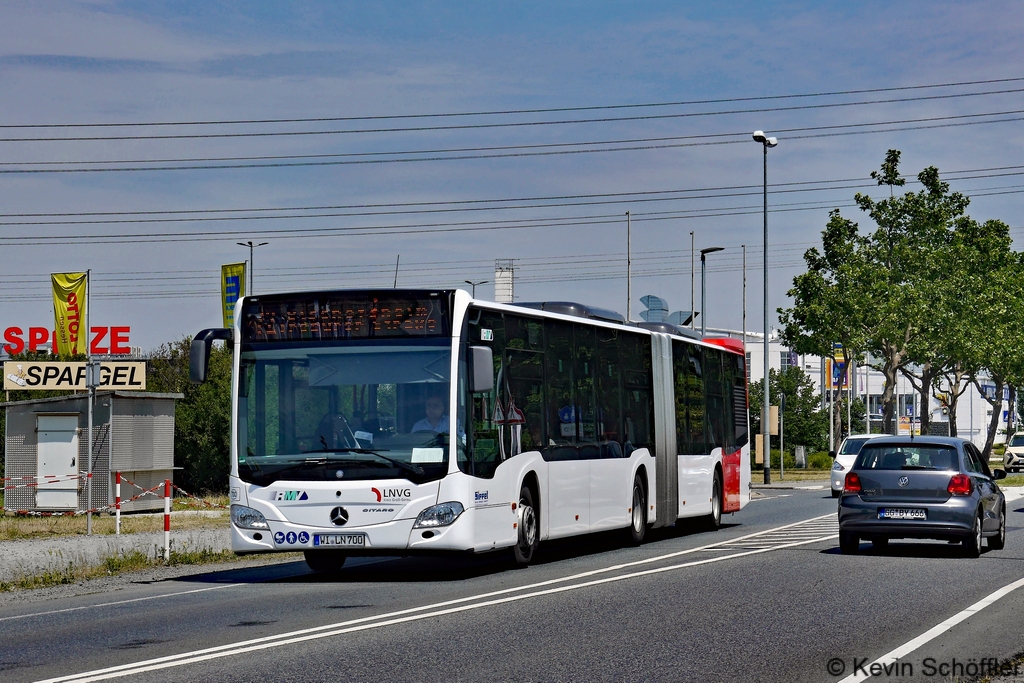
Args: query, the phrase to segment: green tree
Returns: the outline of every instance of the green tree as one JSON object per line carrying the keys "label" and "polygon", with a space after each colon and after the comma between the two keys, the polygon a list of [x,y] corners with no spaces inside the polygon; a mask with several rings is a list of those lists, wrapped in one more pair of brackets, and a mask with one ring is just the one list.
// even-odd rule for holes
{"label": "green tree", "polygon": [[231,382],[232,356],[230,350],[216,345],[211,352],[208,378],[205,383],[196,385],[189,380],[189,362],[191,338],[187,337],[178,341],[165,344],[152,354],[147,367],[147,387],[149,391],[182,393],[185,397],[177,402],[175,414],[175,466],[182,468],[176,476],[179,485],[191,492],[222,491],[226,489],[230,467]]}
{"label": "green tree", "polygon": [[895,197],[892,188],[900,184],[898,150],[889,150],[879,172],[871,174],[881,185],[890,185],[890,197],[879,201],[859,193],[854,197],[859,208],[870,216],[876,227],[871,233],[861,234],[858,225],[834,210],[822,235],[822,251],[812,247],[804,256],[809,270],[796,278],[789,293],[795,302],[792,308],[779,310],[784,340],[799,352],[827,355],[832,342],[839,341],[848,349],[847,357],[858,357],[865,351],[882,360],[877,368],[884,374],[883,415],[885,432],[894,431],[896,378],[901,371],[911,372],[911,364],[927,369],[927,375],[920,377],[919,388],[925,397],[930,396],[932,380],[940,362],[934,341],[942,331],[947,313],[940,311],[936,322],[936,306],[952,303],[952,297],[936,298],[936,287],[942,288],[941,274],[955,227],[966,218],[964,212],[970,200],[958,193],[950,192],[934,167],[925,168],[917,177],[925,189]]}
{"label": "green tree", "polygon": [[[783,412],[784,445],[789,445],[788,452],[796,445],[804,445],[812,452],[826,449],[828,433],[828,418],[826,412],[821,409],[821,400],[815,391],[814,384],[809,376],[799,367],[788,367],[780,373],[774,370],[769,372],[769,383],[770,395],[775,400],[785,394],[785,408]],[[749,391],[751,426],[751,434],[760,433],[760,419],[764,393],[763,388],[763,379],[750,384]]]}

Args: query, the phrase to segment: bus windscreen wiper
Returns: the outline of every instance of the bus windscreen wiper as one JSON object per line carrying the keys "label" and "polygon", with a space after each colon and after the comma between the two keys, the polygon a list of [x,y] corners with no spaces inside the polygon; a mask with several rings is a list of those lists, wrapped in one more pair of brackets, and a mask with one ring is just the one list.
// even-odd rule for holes
{"label": "bus windscreen wiper", "polygon": [[[371,454],[397,467],[413,473],[422,477],[425,473],[421,467],[396,459],[381,454],[378,450],[362,448],[348,447],[330,449],[328,452],[339,453],[348,453]],[[313,451],[317,453],[322,451]]]}

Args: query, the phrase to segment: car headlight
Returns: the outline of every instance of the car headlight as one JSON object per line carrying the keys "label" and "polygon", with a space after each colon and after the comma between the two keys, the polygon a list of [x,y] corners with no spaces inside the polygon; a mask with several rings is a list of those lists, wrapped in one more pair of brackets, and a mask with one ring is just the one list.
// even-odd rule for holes
{"label": "car headlight", "polygon": [[231,505],[230,510],[231,518],[234,525],[240,528],[249,529],[260,529],[264,530],[269,529],[269,525],[261,512],[252,508],[240,505]]}
{"label": "car headlight", "polygon": [[845,468],[837,461],[835,461],[832,467],[833,472],[834,471],[844,471]]}
{"label": "car headlight", "polygon": [[418,516],[413,528],[439,527],[451,525],[464,511],[463,505],[458,502],[447,502],[429,507],[421,512]]}

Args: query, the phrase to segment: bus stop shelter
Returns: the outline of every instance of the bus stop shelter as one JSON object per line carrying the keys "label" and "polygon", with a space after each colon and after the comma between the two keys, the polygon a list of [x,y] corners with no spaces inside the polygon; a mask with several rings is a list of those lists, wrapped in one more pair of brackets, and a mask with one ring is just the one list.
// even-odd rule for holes
{"label": "bus stop shelter", "polygon": [[[50,512],[84,510],[88,507],[86,477],[88,470],[88,394],[82,394],[0,403],[6,413],[4,510],[13,511]],[[98,507],[113,504],[115,471],[146,490],[173,476],[175,400],[183,398],[184,394],[115,391],[97,393],[93,410],[93,478],[92,507]],[[122,511],[161,510],[164,502],[159,497],[148,496],[122,504]],[[128,499],[138,493],[136,489],[122,487],[122,499]]]}

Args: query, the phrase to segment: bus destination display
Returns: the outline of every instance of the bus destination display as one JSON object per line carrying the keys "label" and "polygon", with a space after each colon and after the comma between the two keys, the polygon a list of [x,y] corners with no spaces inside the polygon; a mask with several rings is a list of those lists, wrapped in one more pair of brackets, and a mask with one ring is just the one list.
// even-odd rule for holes
{"label": "bus destination display", "polygon": [[339,293],[312,296],[308,298],[280,297],[263,297],[246,302],[242,322],[243,339],[247,342],[329,341],[368,338],[392,338],[448,336],[450,332],[448,296],[364,296]]}

